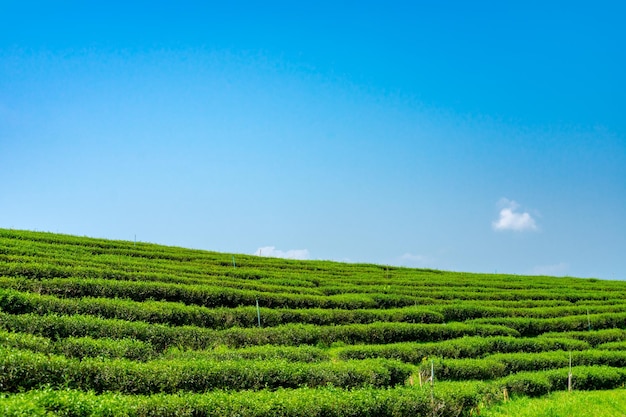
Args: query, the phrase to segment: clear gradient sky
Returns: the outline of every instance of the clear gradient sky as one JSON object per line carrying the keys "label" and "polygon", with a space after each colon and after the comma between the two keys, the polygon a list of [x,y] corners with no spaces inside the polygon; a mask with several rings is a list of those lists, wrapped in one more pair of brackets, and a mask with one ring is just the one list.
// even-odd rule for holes
{"label": "clear gradient sky", "polygon": [[466,271],[626,279],[626,7],[622,1],[536,1],[289,2],[99,1],[0,1],[0,227],[142,241],[227,252],[400,265]]}

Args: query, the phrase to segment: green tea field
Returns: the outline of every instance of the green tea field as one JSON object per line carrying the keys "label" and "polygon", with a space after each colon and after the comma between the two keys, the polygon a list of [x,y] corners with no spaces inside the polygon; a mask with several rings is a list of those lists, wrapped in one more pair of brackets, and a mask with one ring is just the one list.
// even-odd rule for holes
{"label": "green tea field", "polygon": [[136,242],[106,240],[47,233],[0,229],[0,416],[473,416],[512,400],[565,391],[617,390],[626,385],[626,281],[466,273],[323,261],[299,261],[194,250]]}

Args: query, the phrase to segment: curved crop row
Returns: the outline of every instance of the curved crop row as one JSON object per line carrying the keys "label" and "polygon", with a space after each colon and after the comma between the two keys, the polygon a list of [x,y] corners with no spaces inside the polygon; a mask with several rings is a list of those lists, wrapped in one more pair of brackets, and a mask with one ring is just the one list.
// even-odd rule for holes
{"label": "curved crop row", "polygon": [[346,388],[352,388],[361,386],[386,387],[404,383],[412,371],[411,367],[396,361],[376,360],[337,362],[304,363],[273,360],[254,361],[241,359],[233,361],[195,360],[160,360],[143,363],[121,359],[107,360],[86,358],[80,361],[55,355],[47,355],[0,347],[0,392],[15,392],[48,386],[57,388],[64,387],[100,392],[113,391],[136,394],[171,393],[181,391],[202,392],[219,389],[240,390],[250,390],[325,386],[330,385]]}
{"label": "curved crop row", "polygon": [[182,393],[170,395],[160,394],[147,396],[112,393],[99,394],[73,390],[39,390],[16,394],[8,398],[0,398],[0,412],[7,417],[22,417],[26,410],[29,416],[47,417],[49,412],[58,412],[64,415],[76,415],[96,417],[193,416],[288,417],[346,417],[369,416],[385,417],[414,416],[430,416],[435,409],[438,417],[456,417],[469,415],[468,410],[477,409],[482,399],[481,391],[486,389],[483,384],[450,384],[443,385],[431,396],[430,391],[403,387],[388,389],[362,388],[346,390],[331,387],[251,392],[227,392],[219,391],[201,394],[191,393]]}
{"label": "curved crop row", "polygon": [[68,254],[67,258],[42,259],[36,256],[30,257],[11,257],[4,261],[0,256],[0,276],[18,279],[34,279],[77,278],[89,280],[96,279],[119,281],[134,281],[191,285],[209,285],[261,292],[284,292],[288,291],[299,294],[323,295],[312,282],[299,279],[298,282],[305,285],[287,285],[291,280],[283,279],[281,284],[271,283],[272,279],[262,280],[267,273],[247,268],[231,269],[218,268],[214,270],[203,265],[185,266],[177,265],[173,267],[168,263],[155,267],[154,261],[144,264],[138,264],[134,259],[127,256],[99,256],[97,262],[86,256],[84,260],[76,259],[76,254]]}
{"label": "curved crop row", "polygon": [[[541,319],[556,318],[579,315],[586,315],[590,310],[589,306],[583,305],[553,306],[534,307],[530,308],[524,307],[520,308],[516,308],[512,306],[501,307],[469,302],[469,303],[432,306],[432,309],[443,315],[445,321],[463,321],[484,318],[537,318]],[[626,304],[620,304],[598,305],[591,308],[591,314],[608,313],[626,313]]]}
{"label": "curved crop row", "polygon": [[574,339],[560,338],[522,338],[498,336],[494,337],[467,337],[432,343],[399,343],[379,345],[357,345],[338,348],[336,353],[339,358],[344,359],[386,358],[400,360],[407,363],[418,364],[422,362],[424,358],[436,356],[442,358],[480,358],[486,355],[497,353],[530,352],[542,352],[556,350],[585,350],[591,348],[588,343]]}
{"label": "curved crop row", "polygon": [[[551,351],[553,352],[530,353],[495,354],[481,359],[455,359],[437,360],[435,366],[439,379],[454,380],[468,380],[475,379],[484,380],[501,378],[508,375],[525,371],[542,371],[552,369],[564,368],[569,365],[570,353],[563,351]],[[626,367],[626,352],[614,351],[587,350],[571,352],[572,364],[576,366],[606,366],[618,368]]]}
{"label": "curved crop row", "polygon": [[170,348],[158,355],[150,343],[134,339],[122,339],[79,337],[71,337],[55,340],[46,337],[23,333],[16,333],[0,330],[0,346],[41,353],[62,355],[68,358],[79,358],[95,357],[112,359],[117,358],[145,361],[158,358],[165,359],[204,360],[214,360],[218,361],[243,359],[254,360],[282,359],[292,362],[314,362],[329,361],[331,358],[327,350],[307,345],[299,346],[279,346],[267,345],[236,349],[227,348],[223,346],[207,350],[192,350],[175,347]]}
{"label": "curved crop row", "polygon": [[[445,382],[436,384],[434,390],[411,387],[399,387],[388,389],[358,388],[350,390],[328,387],[252,392],[247,391],[235,392],[215,391],[201,394],[184,392],[175,394],[127,395],[116,393],[99,394],[69,389],[57,390],[35,390],[0,398],[0,413],[7,417],[20,417],[25,415],[46,417],[52,413],[98,417],[180,416],[185,417],[200,416],[281,417],[341,417],[374,416],[382,417],[423,416],[453,417],[479,415],[482,407],[502,400],[504,387],[512,395],[538,396],[554,391],[567,389],[568,369],[560,369],[542,372],[518,374],[488,383],[472,382]],[[626,383],[626,370],[607,367],[574,367],[572,381],[575,389],[614,389]]]}
{"label": "curved crop row", "polygon": [[546,319],[532,318],[505,317],[496,319],[481,319],[471,320],[472,323],[504,325],[516,330],[524,337],[532,337],[551,332],[566,332],[596,329],[626,328],[626,312],[614,313],[583,315]]}
{"label": "curved crop row", "polygon": [[90,316],[75,315],[71,316],[45,315],[41,316],[32,314],[15,315],[0,313],[0,327],[8,331],[29,333],[48,337],[54,340],[71,337],[111,338],[115,339],[132,338],[148,342],[159,351],[171,346],[178,346],[196,349],[204,349],[211,346],[224,345],[231,347],[240,347],[270,344],[289,346],[322,344],[328,346],[336,342],[351,344],[365,343],[380,344],[408,341],[438,341],[472,335],[489,336],[517,336],[518,332],[507,327],[492,325],[477,325],[458,323],[436,324],[380,323],[333,326],[298,325],[293,324],[267,328],[234,328],[218,331],[190,326],[174,327],[156,324],[151,325],[144,322],[130,322],[114,319],[101,319]]}
{"label": "curved crop row", "polygon": [[94,339],[90,337],[70,337],[54,341],[47,337],[33,335],[26,333],[17,333],[0,330],[0,347],[13,348],[48,354],[59,354],[69,358],[99,357],[104,358],[124,358],[133,360],[144,361],[154,358],[156,354],[152,346],[148,343],[133,339],[116,339],[104,338]]}
{"label": "curved crop row", "polygon": [[602,344],[612,342],[619,342],[626,341],[626,330],[618,328],[610,328],[606,329],[581,331],[554,332],[550,332],[542,334],[542,337],[558,338],[565,337],[588,342],[591,346],[596,347]]}
{"label": "curved crop row", "polygon": [[17,290],[75,298],[84,297],[125,298],[136,301],[158,300],[210,307],[227,307],[254,306],[257,298],[262,305],[272,308],[338,308],[343,309],[403,307],[416,304],[414,299],[409,297],[376,295],[368,296],[353,294],[330,296],[321,296],[285,293],[265,293],[203,285],[190,285],[136,281],[117,281],[98,279],[60,278],[35,280],[27,279],[0,278],[0,288],[11,288]]}
{"label": "curved crop row", "polygon": [[[40,314],[56,313],[65,315],[78,314],[91,315],[99,317],[167,324],[175,326],[190,325],[208,328],[219,329],[234,327],[255,327],[258,323],[257,309],[253,307],[219,308],[210,308],[171,302],[157,301],[146,301],[140,302],[122,299],[84,297],[80,298],[60,298],[53,296],[28,293],[7,289],[0,289],[0,311],[15,314],[35,313]],[[293,323],[324,325],[365,324],[378,321],[420,323],[440,323],[444,321],[442,315],[426,308],[414,307],[407,307],[399,309],[364,310],[326,309],[272,309],[264,307],[259,309],[262,327]]]}

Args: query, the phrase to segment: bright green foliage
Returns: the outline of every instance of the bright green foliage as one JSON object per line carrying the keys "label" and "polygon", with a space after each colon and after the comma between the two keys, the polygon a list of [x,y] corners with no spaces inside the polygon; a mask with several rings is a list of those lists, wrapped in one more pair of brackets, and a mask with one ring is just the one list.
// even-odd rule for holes
{"label": "bright green foliage", "polygon": [[344,390],[330,387],[318,389],[303,388],[292,390],[245,392],[238,393],[215,391],[205,394],[191,394],[185,393],[173,395],[132,396],[109,393],[101,395],[73,390],[43,390],[14,395],[0,403],[0,411],[5,417],[21,416],[23,411],[28,411],[28,415],[45,416],[47,411],[64,411],[65,415],[100,416],[232,416],[251,417],[272,416],[295,417],[339,417],[376,416],[385,417],[430,415],[430,409],[435,408],[438,416],[447,417],[458,416],[464,410],[477,408],[479,399],[475,392],[482,386],[470,385],[445,386],[431,398],[429,391],[403,388],[380,390],[370,388],[351,390]]}
{"label": "bright green foliage", "polygon": [[607,391],[585,392],[556,392],[540,399],[519,398],[507,403],[495,407],[480,414],[485,417],[569,417],[573,416],[580,417],[613,417],[626,415],[626,390],[622,389]]}
{"label": "bright green foliage", "polygon": [[495,336],[493,337],[465,337],[458,339],[451,339],[433,343],[399,343],[379,345],[357,345],[344,347],[337,350],[336,355],[343,359],[360,359],[380,357],[400,360],[409,363],[419,364],[426,357],[463,358],[479,358],[492,353],[537,352],[542,352],[556,350],[582,350],[589,349],[590,345],[583,341],[565,338],[524,338],[505,336]]}
{"label": "bright green foliage", "polygon": [[402,384],[410,374],[413,368],[397,361],[385,360],[349,361],[337,363],[325,362],[312,363],[292,362],[278,359],[254,360],[241,359],[235,360],[219,360],[203,359],[185,360],[179,359],[157,360],[144,363],[121,359],[109,360],[102,358],[67,359],[62,356],[41,354],[13,349],[0,348],[0,392],[15,392],[48,386],[59,388],[64,386],[84,390],[93,390],[97,392],[114,391],[143,394],[184,391],[202,392],[218,389],[244,390],[249,389],[312,387],[331,385],[347,388],[362,386],[384,387]]}
{"label": "bright green foliage", "polygon": [[319,261],[295,261],[236,254],[236,267],[232,262],[233,255],[148,244],[0,229],[0,415],[5,416],[210,416],[462,416],[481,415],[508,397],[541,396],[567,389],[571,357],[573,390],[618,389],[626,384],[626,282],[540,277],[454,273],[441,271]]}
{"label": "bright green foliage", "polygon": [[[494,379],[525,371],[531,371],[557,369],[567,367],[569,362],[569,353],[562,351],[553,351],[553,352],[496,354],[487,356],[481,359],[456,359],[440,360],[436,362],[440,377],[449,380],[465,380],[476,379],[485,380]],[[571,356],[573,364],[589,366],[598,365],[608,366],[617,368],[626,367],[626,351],[610,351],[586,350],[572,352]]]}

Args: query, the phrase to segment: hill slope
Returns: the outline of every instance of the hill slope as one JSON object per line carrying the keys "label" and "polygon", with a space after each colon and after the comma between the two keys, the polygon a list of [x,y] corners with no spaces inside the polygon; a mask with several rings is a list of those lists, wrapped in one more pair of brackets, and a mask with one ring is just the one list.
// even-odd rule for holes
{"label": "hill slope", "polygon": [[0,392],[0,415],[45,415],[48,411],[80,415],[277,415],[336,416],[469,415],[478,408],[511,395],[537,395],[566,388],[571,358],[574,389],[612,389],[626,383],[626,283],[583,279],[472,274],[319,261],[296,261],[219,253],[139,243],[0,229]]}

